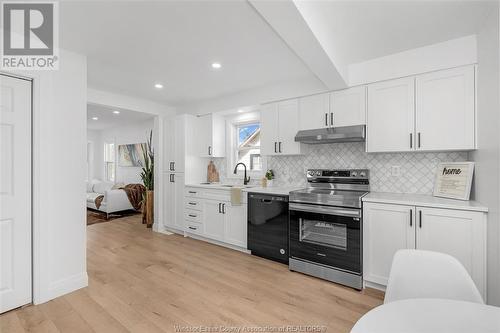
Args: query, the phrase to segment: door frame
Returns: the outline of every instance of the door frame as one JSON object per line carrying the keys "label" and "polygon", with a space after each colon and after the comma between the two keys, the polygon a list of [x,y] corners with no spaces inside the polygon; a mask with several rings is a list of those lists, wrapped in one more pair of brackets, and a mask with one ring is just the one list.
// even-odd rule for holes
{"label": "door frame", "polygon": [[30,132],[31,136],[30,145],[31,156],[30,157],[30,171],[31,179],[30,194],[31,200],[30,211],[31,251],[30,255],[31,259],[31,300],[30,304],[34,303],[35,295],[35,255],[34,257],[35,249],[35,223],[34,225],[35,217],[35,207],[34,209],[35,201],[35,177],[34,173],[35,153],[35,136],[34,132],[35,126],[34,112],[35,104],[35,85],[34,78],[5,71],[0,71],[0,75],[30,82],[31,105],[30,106],[30,121],[31,125]]}

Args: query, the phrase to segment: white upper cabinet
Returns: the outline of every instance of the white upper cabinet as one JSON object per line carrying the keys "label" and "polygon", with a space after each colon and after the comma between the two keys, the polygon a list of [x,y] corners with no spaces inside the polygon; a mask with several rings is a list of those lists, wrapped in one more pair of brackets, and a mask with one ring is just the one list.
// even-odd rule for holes
{"label": "white upper cabinet", "polygon": [[414,128],[415,103],[414,94],[414,77],[381,82],[368,85],[367,131],[367,152],[383,152],[404,151],[413,150],[415,145]]}
{"label": "white upper cabinet", "polygon": [[278,132],[279,115],[277,103],[273,103],[267,104],[261,107],[261,152],[262,155],[273,155],[277,154],[277,142],[279,141]]}
{"label": "white upper cabinet", "polygon": [[476,134],[475,117],[475,67],[471,65],[463,67],[429,73],[407,78],[392,80],[368,85],[367,128],[367,152],[373,152],[474,150],[476,146],[475,139]]}
{"label": "white upper cabinet", "polygon": [[330,95],[329,101],[330,105],[330,116],[329,122],[330,126],[335,127],[362,125],[366,124],[366,86],[359,86],[351,88],[333,92]]}
{"label": "white upper cabinet", "polygon": [[416,120],[417,150],[433,151],[446,150],[470,150],[475,148],[475,93],[474,66],[468,66],[421,75],[416,77]]}
{"label": "white upper cabinet", "polygon": [[320,94],[303,97],[299,98],[299,130],[309,130],[330,127],[330,106],[329,93],[323,93],[325,94]]}
{"label": "white upper cabinet", "polygon": [[294,141],[299,128],[299,106],[298,99],[293,99],[280,102],[266,104],[261,107],[261,149],[262,155],[296,155],[301,153],[301,144]]}
{"label": "white upper cabinet", "polygon": [[215,114],[210,114],[198,117],[198,123],[196,135],[198,142],[199,151],[198,155],[201,157],[225,157],[225,122],[224,118]]}

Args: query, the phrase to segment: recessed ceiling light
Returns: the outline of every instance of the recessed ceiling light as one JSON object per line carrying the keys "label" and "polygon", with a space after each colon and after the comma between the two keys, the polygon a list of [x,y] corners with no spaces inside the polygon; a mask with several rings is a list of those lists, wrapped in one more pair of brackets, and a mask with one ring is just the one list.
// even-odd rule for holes
{"label": "recessed ceiling light", "polygon": [[92,117],[92,120],[98,120],[98,117]]}
{"label": "recessed ceiling light", "polygon": [[220,69],[222,67],[220,63],[216,62],[215,62],[211,64],[212,68],[215,69]]}
{"label": "recessed ceiling light", "polygon": [[242,113],[246,110],[240,109],[238,109],[239,114],[240,113]]}
{"label": "recessed ceiling light", "polygon": [[116,110],[112,112],[114,113],[112,114],[120,114],[120,111]]}
{"label": "recessed ceiling light", "polygon": [[162,89],[163,88],[163,84],[159,83],[157,83],[153,86],[157,89]]}

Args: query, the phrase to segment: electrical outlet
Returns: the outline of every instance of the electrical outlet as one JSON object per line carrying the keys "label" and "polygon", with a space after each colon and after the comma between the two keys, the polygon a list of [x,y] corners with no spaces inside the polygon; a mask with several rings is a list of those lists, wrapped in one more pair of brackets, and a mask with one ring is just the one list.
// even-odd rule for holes
{"label": "electrical outlet", "polygon": [[399,177],[400,175],[400,166],[398,165],[396,166],[391,166],[391,176],[395,177]]}

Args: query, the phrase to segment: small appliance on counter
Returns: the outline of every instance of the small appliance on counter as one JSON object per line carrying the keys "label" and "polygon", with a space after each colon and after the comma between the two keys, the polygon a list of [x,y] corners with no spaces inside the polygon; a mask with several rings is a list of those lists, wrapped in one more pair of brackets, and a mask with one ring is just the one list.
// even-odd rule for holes
{"label": "small appliance on counter", "polygon": [[290,250],[289,269],[342,284],[357,289],[362,289],[362,218],[361,199],[369,190],[369,170],[326,170],[312,169],[307,171],[308,188],[290,192],[289,201],[289,246]]}
{"label": "small appliance on counter", "polygon": [[282,263],[288,264],[288,215],[289,211],[288,202],[288,196],[254,193],[250,192],[248,195],[248,228],[247,247],[253,255],[262,257]]}

